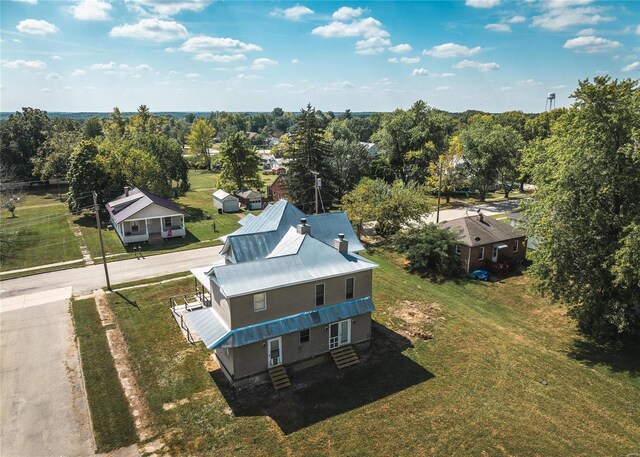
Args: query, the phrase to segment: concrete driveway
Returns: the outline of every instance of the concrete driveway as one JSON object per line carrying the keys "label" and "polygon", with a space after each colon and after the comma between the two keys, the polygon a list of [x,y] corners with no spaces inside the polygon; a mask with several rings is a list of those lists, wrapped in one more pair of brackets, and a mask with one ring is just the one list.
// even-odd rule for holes
{"label": "concrete driveway", "polygon": [[[514,212],[520,203],[521,199],[510,199],[501,201],[479,204],[461,208],[442,210],[440,212],[440,222],[457,219],[470,215],[476,215],[478,210],[482,211],[484,215],[489,216],[505,213]],[[436,223],[436,212],[432,213],[423,217],[423,221],[430,223]]]}
{"label": "concrete driveway", "polygon": [[80,365],[69,312],[69,302],[68,298],[7,311],[0,314],[0,365],[1,369],[0,386],[0,456],[90,456],[95,452],[86,399],[80,373]]}

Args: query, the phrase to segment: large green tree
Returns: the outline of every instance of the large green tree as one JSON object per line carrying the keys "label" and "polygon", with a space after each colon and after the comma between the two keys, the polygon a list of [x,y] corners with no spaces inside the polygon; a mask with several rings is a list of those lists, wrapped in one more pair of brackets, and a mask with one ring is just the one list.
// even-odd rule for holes
{"label": "large green tree", "polygon": [[358,141],[337,140],[331,143],[330,156],[330,164],[334,178],[334,184],[335,194],[337,198],[341,198],[347,192],[353,189],[362,178],[368,175],[371,160],[367,151]]}
{"label": "large green tree", "polygon": [[186,139],[188,145],[192,154],[202,156],[207,169],[211,171],[211,159],[209,151],[213,144],[213,142],[216,132],[215,128],[205,119],[197,119],[191,126],[190,132]]}
{"label": "large green tree", "polygon": [[64,178],[68,170],[71,153],[82,138],[82,131],[79,125],[75,121],[59,119],[55,119],[50,122],[49,130],[45,133],[46,139],[40,146],[36,154],[31,160],[33,167],[33,175],[38,177],[42,180],[48,180],[54,178]]}
{"label": "large green tree", "polygon": [[243,190],[251,188],[259,188],[261,185],[258,169],[260,164],[260,160],[250,145],[244,132],[237,132],[224,141],[220,148],[220,158],[222,166],[220,177],[220,187],[230,192]]}
{"label": "large green tree", "polygon": [[639,261],[640,217],[640,92],[637,80],[612,80],[608,77],[597,77],[592,81],[582,80],[572,96],[575,100],[573,106],[552,125],[551,135],[536,148],[528,149],[532,177],[537,190],[526,209],[528,234],[537,239],[536,261],[531,270],[540,289],[568,304],[581,329],[594,337],[619,339],[640,338],[640,265]]}
{"label": "large green tree", "polygon": [[321,179],[321,194],[324,202],[330,202],[333,179],[329,158],[329,146],[321,120],[309,103],[306,109],[302,109],[298,119],[297,127],[291,140],[288,144],[285,154],[290,160],[288,167],[287,193],[292,198],[294,203],[301,206],[306,211],[312,210],[315,200],[314,177],[313,172],[318,173]]}
{"label": "large green tree", "polygon": [[33,158],[47,138],[46,132],[49,128],[50,120],[46,111],[30,108],[23,108],[21,112],[10,115],[7,121],[0,123],[0,166],[11,166],[18,180],[27,181],[32,179]]}

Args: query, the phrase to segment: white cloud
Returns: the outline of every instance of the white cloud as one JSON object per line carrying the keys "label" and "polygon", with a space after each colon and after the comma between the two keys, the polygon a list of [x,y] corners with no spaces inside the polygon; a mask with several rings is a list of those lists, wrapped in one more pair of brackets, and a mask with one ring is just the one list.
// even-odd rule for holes
{"label": "white cloud", "polygon": [[274,60],[267,58],[258,58],[253,61],[253,63],[250,68],[253,70],[260,70],[264,69],[268,66],[272,66],[277,64],[278,62]]}
{"label": "white cloud", "polygon": [[325,38],[361,37],[367,38],[378,37],[384,38],[389,37],[389,33],[383,30],[381,22],[371,17],[347,23],[339,22],[333,22],[327,25],[317,27],[312,30],[312,34]]}
{"label": "white cloud", "polygon": [[20,39],[16,38],[11,40],[13,41],[12,42],[18,43],[22,43],[22,41]]}
{"label": "white cloud", "polygon": [[494,23],[490,24],[486,24],[485,29],[496,32],[505,32],[507,33],[512,31],[510,26],[508,24],[498,23]]}
{"label": "white cloud", "polygon": [[242,54],[222,55],[218,54],[204,53],[200,53],[193,57],[194,60],[205,62],[226,63],[230,63],[235,62],[241,60],[246,60],[246,56]]}
{"label": "white cloud", "polygon": [[59,32],[60,30],[57,26],[44,20],[26,19],[20,22],[16,27],[17,30],[23,33],[34,35],[38,35],[42,36]]}
{"label": "white cloud", "polygon": [[396,58],[398,57],[393,57],[388,59],[388,62],[393,63],[399,63],[412,64],[417,63],[420,61],[420,57],[404,57]]}
{"label": "white cloud", "polygon": [[42,87],[41,92],[46,93],[51,93],[52,91],[52,89],[48,88],[43,88]]}
{"label": "white cloud", "polygon": [[634,60],[638,59],[638,56],[634,54],[632,55],[628,55],[623,58],[624,61],[627,61]]}
{"label": "white cloud", "polygon": [[260,79],[260,76],[252,74],[239,74],[236,78],[236,79],[243,80],[253,80]]}
{"label": "white cloud", "polygon": [[200,77],[201,76],[197,73],[189,73],[185,75],[186,78],[191,79],[196,79]]}
{"label": "white cloud", "polygon": [[143,71],[152,72],[154,71],[152,67],[146,64],[141,64],[137,66],[136,65],[136,70],[139,71]]}
{"label": "white cloud", "polygon": [[432,47],[431,49],[423,51],[423,55],[429,55],[438,58],[449,58],[466,57],[474,55],[480,52],[483,49],[479,46],[472,48],[450,42]]}
{"label": "white cloud", "polygon": [[285,9],[277,9],[273,10],[270,14],[277,17],[292,21],[299,21],[305,16],[314,14],[314,11],[307,7],[299,4],[298,5]]}
{"label": "white cloud", "polygon": [[380,53],[384,51],[385,47],[391,44],[391,42],[388,38],[378,37],[377,36],[356,41],[356,53],[361,54],[368,55]]}
{"label": "white cloud", "polygon": [[62,57],[57,55],[52,55],[50,58],[50,59],[55,60],[62,60]]}
{"label": "white cloud", "polygon": [[46,77],[47,80],[57,80],[62,78],[60,74],[56,73],[49,73]]}
{"label": "white cloud", "polygon": [[322,88],[322,90],[329,91],[340,91],[352,88],[356,86],[350,81],[346,80],[342,80],[340,81],[336,81],[328,84]]}
{"label": "white cloud", "polygon": [[449,86],[438,86],[437,88],[436,86],[436,91],[447,91],[451,89],[451,87]]}
{"label": "white cloud", "polygon": [[18,60],[13,61],[8,61],[3,63],[3,68],[14,69],[20,69],[39,70],[43,70],[47,68],[46,63],[38,60],[32,61]]}
{"label": "white cloud", "polygon": [[640,25],[638,25],[638,26],[635,33],[638,35],[640,35]]}
{"label": "white cloud", "polygon": [[466,0],[465,3],[468,6],[475,8],[492,8],[499,5],[500,4],[500,0]]}
{"label": "white cloud", "polygon": [[255,51],[262,51],[261,47],[255,44],[249,43],[245,43],[236,39],[228,38],[204,36],[191,37],[181,45],[179,50],[185,52],[197,53],[210,52],[230,52],[235,53]]}
{"label": "white cloud", "polygon": [[577,32],[576,36],[588,36],[593,35],[596,33],[595,29],[591,28],[585,28],[587,29],[583,29]]}
{"label": "white cloud", "polygon": [[640,69],[640,62],[638,61],[636,61],[626,66],[621,69],[622,72],[629,72]]}
{"label": "white cloud", "polygon": [[102,0],[80,0],[77,4],[70,7],[69,10],[75,19],[89,21],[104,21],[110,19],[109,13],[112,8],[111,4]]}
{"label": "white cloud", "polygon": [[295,58],[291,60],[291,63],[294,64],[298,64],[299,62],[299,60]]}
{"label": "white cloud", "polygon": [[590,6],[591,0],[548,0],[542,4],[544,8],[543,14],[533,17],[532,26],[552,31],[561,31],[573,26],[586,25],[596,25],[601,23],[615,20],[615,17],[605,15],[606,7],[598,6]]}
{"label": "white cloud", "polygon": [[401,44],[391,47],[389,47],[388,50],[395,53],[404,53],[409,52],[413,49],[412,48],[409,44],[403,43],[405,44]]}
{"label": "white cloud", "polygon": [[102,71],[111,71],[116,70],[117,66],[116,62],[112,61],[111,61],[107,63],[99,63],[93,64],[89,67],[91,70]]}
{"label": "white cloud", "polygon": [[180,0],[176,1],[166,0],[132,0],[132,5],[138,14],[147,12],[142,6],[150,8],[154,14],[165,17],[169,17],[185,11],[191,11],[196,12],[201,11],[214,1],[212,0]]}
{"label": "white cloud", "polygon": [[476,69],[484,72],[497,70],[501,67],[497,63],[493,62],[483,63],[471,60],[464,60],[454,65],[454,68],[461,69],[467,68],[471,68]]}
{"label": "white cloud", "polygon": [[516,84],[524,86],[541,86],[542,84],[541,82],[530,78],[525,80],[520,80],[516,82]]}
{"label": "white cloud", "polygon": [[119,26],[113,27],[109,34],[112,37],[119,37],[141,39],[162,42],[183,39],[189,36],[187,29],[183,25],[173,21],[167,21],[154,18],[140,20],[137,24],[126,24]]}
{"label": "white cloud", "polygon": [[412,71],[411,76],[425,76],[434,78],[445,77],[452,77],[456,75],[452,73],[437,73],[431,72],[428,70],[424,68],[417,68]]}
{"label": "white cloud", "polygon": [[86,75],[86,73],[84,70],[80,69],[75,69],[71,74],[72,77],[81,77]]}
{"label": "white cloud", "polygon": [[289,83],[282,83],[274,85],[274,87],[281,89],[289,89],[294,87],[294,85]]}
{"label": "white cloud", "polygon": [[354,8],[343,6],[337,10],[333,13],[332,18],[337,21],[347,21],[359,17],[367,11],[365,9],[358,7],[359,8]]}
{"label": "white cloud", "polygon": [[515,24],[522,23],[526,21],[526,17],[518,15],[517,15],[503,21],[504,23],[511,24]]}
{"label": "white cloud", "polygon": [[25,3],[33,5],[36,5],[38,2],[38,0],[13,0],[14,2],[21,3]]}
{"label": "white cloud", "polygon": [[622,46],[620,42],[599,37],[591,36],[582,36],[567,40],[563,46],[566,49],[571,49],[579,52],[594,53],[606,52]]}
{"label": "white cloud", "polygon": [[512,91],[513,88],[510,86],[501,86],[500,89],[501,91],[506,92]]}

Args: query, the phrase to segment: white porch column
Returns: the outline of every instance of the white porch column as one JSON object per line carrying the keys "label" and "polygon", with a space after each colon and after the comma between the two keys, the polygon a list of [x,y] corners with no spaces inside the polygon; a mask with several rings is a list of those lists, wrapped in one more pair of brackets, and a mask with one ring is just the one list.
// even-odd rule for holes
{"label": "white porch column", "polygon": [[149,234],[148,219],[145,219],[145,228],[147,236]]}

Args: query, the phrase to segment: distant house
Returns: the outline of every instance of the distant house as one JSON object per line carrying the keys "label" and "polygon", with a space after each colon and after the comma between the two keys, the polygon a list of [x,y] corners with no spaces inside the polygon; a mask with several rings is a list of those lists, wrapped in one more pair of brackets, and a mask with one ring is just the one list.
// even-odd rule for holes
{"label": "distant house", "polygon": [[360,144],[364,147],[371,158],[375,158],[378,157],[378,153],[379,149],[374,143],[364,142],[360,142]]}
{"label": "distant house", "polygon": [[286,174],[280,174],[276,179],[267,189],[267,198],[272,201],[276,202],[282,199],[288,199],[286,188],[287,190],[286,181]]}
{"label": "distant house", "polygon": [[458,243],[455,247],[455,253],[460,256],[463,266],[468,273],[478,269],[485,269],[498,274],[506,273],[515,269],[526,257],[526,241],[523,231],[505,223],[480,215],[470,216],[440,223],[441,227],[450,229],[458,234]]}
{"label": "distant house", "polygon": [[199,302],[183,315],[190,332],[199,336],[206,348],[213,351],[221,370],[232,385],[239,387],[268,380],[278,389],[290,386],[289,374],[331,360],[341,369],[359,363],[355,347],[365,349],[371,340],[371,314],[375,309],[372,298],[372,271],[378,265],[356,253],[364,250],[345,214],[341,212],[307,216],[285,199],[267,207],[259,216],[248,218],[237,231],[225,237],[221,255],[224,261],[210,266],[191,270],[198,284]]}
{"label": "distant house", "polygon": [[281,141],[277,138],[273,137],[269,137],[266,141],[268,146],[275,146],[279,144],[280,142]]}
{"label": "distant house", "polygon": [[183,217],[188,214],[172,202],[143,189],[125,187],[122,195],[106,204],[106,208],[109,214],[111,223],[124,245],[131,243],[150,242],[148,243],[160,242],[164,239],[187,236]]}
{"label": "distant house", "polygon": [[263,205],[263,197],[262,193],[252,190],[245,190],[240,192],[236,192],[235,195],[243,206],[248,210],[257,210],[262,209]]}
{"label": "distant house", "polygon": [[[522,212],[515,212],[506,215],[505,217],[509,222],[512,227],[516,227],[520,228],[522,225],[522,223],[526,221],[526,219]],[[529,237],[527,241],[527,249],[532,250],[537,250],[537,240],[533,237]]]}
{"label": "distant house", "polygon": [[221,189],[219,189],[212,194],[214,207],[216,207],[219,211],[223,213],[227,213],[238,212],[240,209],[240,201],[236,196],[232,195]]}

